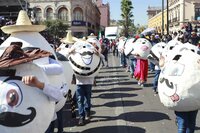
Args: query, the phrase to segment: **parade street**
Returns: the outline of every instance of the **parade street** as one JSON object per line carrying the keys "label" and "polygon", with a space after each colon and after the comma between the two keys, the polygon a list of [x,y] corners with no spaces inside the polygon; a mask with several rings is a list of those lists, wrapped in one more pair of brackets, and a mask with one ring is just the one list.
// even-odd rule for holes
{"label": "parade street", "polygon": [[[64,109],[64,131],[67,133],[173,133],[177,132],[177,127],[175,122],[175,118],[174,111],[164,107],[160,101],[158,94],[154,94],[152,90],[152,81],[155,73],[149,71],[148,80],[144,87],[140,87],[137,82],[134,78],[131,79],[128,72],[126,72],[126,68],[119,67],[119,58],[110,54],[109,57],[109,68],[102,68],[97,78],[97,85],[93,87],[92,96],[92,117],[90,123],[83,126],[77,126],[77,120],[69,118],[68,109]],[[200,117],[198,114],[197,119],[196,129],[195,133],[200,133]]]}

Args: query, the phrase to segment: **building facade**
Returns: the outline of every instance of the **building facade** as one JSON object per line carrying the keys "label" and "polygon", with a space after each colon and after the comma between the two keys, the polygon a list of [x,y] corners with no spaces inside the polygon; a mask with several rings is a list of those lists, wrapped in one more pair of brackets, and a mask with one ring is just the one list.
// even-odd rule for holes
{"label": "building facade", "polygon": [[[172,32],[184,29],[185,25],[189,22],[195,27],[195,26],[200,27],[200,0],[168,0],[169,11],[168,12],[169,17],[168,18],[169,27],[169,31]],[[152,27],[157,28],[157,27],[162,27],[162,12],[161,12],[157,14],[150,18],[149,17],[148,23],[148,27]],[[164,21],[165,33],[166,31],[167,17],[166,13],[167,15],[166,9],[164,12]],[[161,28],[157,29],[159,30]]]}
{"label": "building facade", "polygon": [[100,28],[100,12],[96,5],[96,1],[92,0],[42,0],[28,0],[29,4],[29,8],[32,8],[35,14],[35,20],[39,22],[41,21],[48,20],[53,20],[58,19],[62,20],[68,24],[69,25],[73,35],[79,38],[84,36],[88,36],[91,33],[97,34]]}
{"label": "building facade", "polygon": [[24,0],[0,0],[0,14],[1,18],[4,17],[2,18],[16,20],[17,16],[18,16],[18,12],[21,10],[26,8],[27,4]]}
{"label": "building facade", "polygon": [[[148,20],[148,28],[155,28],[156,29],[158,33],[162,33],[163,29],[165,34],[167,33],[167,12],[168,11],[164,10],[164,14],[161,13],[163,12],[160,12],[154,16],[149,19]],[[162,19],[162,15],[164,15],[164,21]],[[164,28],[162,25],[164,23]]]}
{"label": "building facade", "polygon": [[[153,7],[149,6],[147,11],[148,19],[148,28],[154,28],[156,29],[158,33],[162,33],[164,31],[165,34],[167,31],[167,13],[165,9],[163,14],[162,11],[163,10],[159,7]],[[164,14],[164,21],[163,21],[162,17]],[[164,23],[164,28],[162,25]]]}
{"label": "building facade", "polygon": [[101,15],[100,25],[105,28],[106,27],[110,26],[110,7],[109,3],[103,4],[102,0],[97,0],[97,7],[99,8]]}
{"label": "building facade", "polygon": [[[198,0],[170,0],[168,1],[169,7],[169,30],[172,31],[177,31],[183,29],[185,24],[188,22],[192,23],[194,27],[194,25],[199,25],[200,19],[200,1]],[[194,23],[195,22],[197,23]]]}

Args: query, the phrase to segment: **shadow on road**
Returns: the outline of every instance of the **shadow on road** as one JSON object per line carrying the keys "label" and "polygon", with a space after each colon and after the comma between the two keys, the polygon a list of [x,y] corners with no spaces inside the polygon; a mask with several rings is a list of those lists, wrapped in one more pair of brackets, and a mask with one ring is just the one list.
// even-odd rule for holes
{"label": "shadow on road", "polygon": [[133,91],[142,90],[142,88],[136,88],[124,87],[120,87],[118,88],[104,89],[101,88],[99,89],[92,90],[93,93],[97,93],[106,92],[118,92],[116,91],[124,92]]}
{"label": "shadow on road", "polygon": [[163,113],[157,112],[153,112],[141,111],[139,112],[130,112],[121,114],[118,116],[113,117],[111,116],[93,116],[93,118],[97,118],[99,120],[94,119],[96,120],[91,120],[91,122],[106,121],[108,121],[121,120],[119,119],[132,122],[151,122],[163,120],[165,119],[166,120],[171,120],[168,115],[167,115]]}
{"label": "shadow on road", "polygon": [[92,106],[93,108],[98,107],[103,107],[101,106],[110,107],[132,107],[137,106],[143,104],[143,102],[139,101],[135,101],[131,100],[133,101],[120,101],[108,102],[102,105],[94,105]]}
{"label": "shadow on road", "polygon": [[102,126],[104,127],[100,127],[92,128],[88,129],[81,132],[79,133],[120,133],[118,132],[123,133],[123,132],[130,133],[145,133],[145,129],[137,127],[127,126]]}
{"label": "shadow on road", "polygon": [[96,79],[107,78],[121,78],[126,77],[127,78],[129,76],[125,75],[106,75],[102,76],[99,76],[95,77]]}
{"label": "shadow on road", "polygon": [[139,96],[137,94],[133,94],[123,93],[104,93],[106,94],[101,94],[95,97],[91,97],[93,98],[97,98],[110,99],[123,98],[128,97],[132,97]]}
{"label": "shadow on road", "polygon": [[124,70],[111,70],[107,71],[101,71],[98,73],[111,73],[124,72]]}

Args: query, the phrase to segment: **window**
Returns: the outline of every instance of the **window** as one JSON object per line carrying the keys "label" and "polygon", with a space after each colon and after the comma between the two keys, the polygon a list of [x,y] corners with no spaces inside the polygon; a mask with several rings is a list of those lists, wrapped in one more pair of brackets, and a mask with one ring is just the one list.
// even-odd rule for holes
{"label": "window", "polygon": [[81,8],[75,8],[73,13],[74,19],[75,20],[81,20],[82,22],[83,18],[83,12]]}
{"label": "window", "polygon": [[52,8],[48,8],[46,12],[46,16],[47,20],[52,20],[53,18],[53,12]]}
{"label": "window", "polygon": [[68,10],[64,7],[63,7],[59,9],[58,14],[58,19],[66,21],[68,21]]}
{"label": "window", "polygon": [[200,8],[196,8],[195,11],[195,20],[200,19]]}
{"label": "window", "polygon": [[42,10],[39,8],[37,8],[36,11],[36,21],[38,21],[38,22],[42,21]]}

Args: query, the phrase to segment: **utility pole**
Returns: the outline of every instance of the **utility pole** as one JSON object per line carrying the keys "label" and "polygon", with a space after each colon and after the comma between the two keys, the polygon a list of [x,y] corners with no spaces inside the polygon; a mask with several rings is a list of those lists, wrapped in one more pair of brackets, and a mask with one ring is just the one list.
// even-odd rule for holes
{"label": "utility pole", "polygon": [[162,33],[164,36],[164,0],[162,0]]}
{"label": "utility pole", "polygon": [[168,0],[167,1],[167,28],[166,26],[167,30],[167,36],[169,33],[169,5]]}

